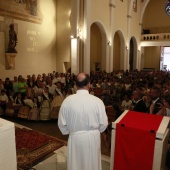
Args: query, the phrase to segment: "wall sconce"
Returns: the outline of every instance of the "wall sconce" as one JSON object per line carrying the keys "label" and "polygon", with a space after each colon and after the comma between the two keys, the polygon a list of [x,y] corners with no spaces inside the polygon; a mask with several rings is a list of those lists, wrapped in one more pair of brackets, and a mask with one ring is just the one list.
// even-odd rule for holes
{"label": "wall sconce", "polygon": [[82,36],[82,31],[79,27],[77,30],[77,38],[80,38],[81,40]]}
{"label": "wall sconce", "polygon": [[128,50],[128,47],[126,45],[125,49]]}
{"label": "wall sconce", "polygon": [[108,45],[111,46],[111,42],[109,40]]}
{"label": "wall sconce", "polygon": [[72,35],[69,37],[72,39],[75,37]]}

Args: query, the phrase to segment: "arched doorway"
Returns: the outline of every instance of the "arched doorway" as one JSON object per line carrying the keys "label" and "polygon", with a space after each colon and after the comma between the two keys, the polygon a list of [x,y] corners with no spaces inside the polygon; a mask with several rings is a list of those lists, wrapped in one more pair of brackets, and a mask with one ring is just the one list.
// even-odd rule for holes
{"label": "arched doorway", "polygon": [[124,54],[125,56],[125,44],[122,32],[121,31],[117,31],[114,36],[113,43],[114,41],[113,46],[113,69],[116,70],[124,70],[125,65],[124,60],[125,62]]}
{"label": "arched doorway", "polygon": [[100,23],[96,22],[91,25],[90,34],[90,71],[99,71],[106,70],[106,38],[106,34],[103,27]]}
{"label": "arched doorway", "polygon": [[133,70],[137,69],[137,45],[136,40],[133,36],[130,40],[129,48],[130,46],[129,53],[129,70]]}

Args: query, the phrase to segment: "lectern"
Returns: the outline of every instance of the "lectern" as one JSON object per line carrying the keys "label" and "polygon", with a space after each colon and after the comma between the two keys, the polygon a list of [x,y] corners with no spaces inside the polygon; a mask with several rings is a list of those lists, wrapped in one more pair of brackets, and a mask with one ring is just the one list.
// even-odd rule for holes
{"label": "lectern", "polygon": [[111,163],[110,170],[122,170],[122,166],[124,170],[134,170],[139,169],[137,170],[143,169],[142,167],[144,164],[144,169],[151,170],[163,170],[165,166],[165,163],[168,145],[169,131],[169,122],[170,118],[165,116],[152,115],[150,114],[131,111],[126,110],[122,114],[115,122],[112,122],[112,126],[111,151]]}

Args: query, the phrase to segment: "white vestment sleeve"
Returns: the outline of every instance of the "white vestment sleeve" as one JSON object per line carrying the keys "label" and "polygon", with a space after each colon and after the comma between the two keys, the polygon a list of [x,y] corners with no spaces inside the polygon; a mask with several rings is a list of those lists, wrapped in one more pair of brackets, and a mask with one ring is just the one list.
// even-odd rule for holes
{"label": "white vestment sleeve", "polygon": [[101,102],[99,109],[99,130],[101,133],[107,128],[108,124],[108,116],[107,118],[105,107],[102,101]]}
{"label": "white vestment sleeve", "polygon": [[69,134],[69,130],[68,130],[65,118],[65,113],[64,112],[65,108],[64,110],[64,104],[62,104],[59,112],[58,125],[59,128],[62,134],[65,135]]}

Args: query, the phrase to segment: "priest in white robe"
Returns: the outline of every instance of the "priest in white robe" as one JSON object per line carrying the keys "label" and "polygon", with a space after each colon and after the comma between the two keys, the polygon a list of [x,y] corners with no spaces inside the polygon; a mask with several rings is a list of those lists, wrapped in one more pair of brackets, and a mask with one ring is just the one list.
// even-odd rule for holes
{"label": "priest in white robe", "polygon": [[69,134],[68,145],[67,168],[67,170],[102,170],[101,163],[101,143],[100,134],[107,128],[108,122],[107,116],[105,111],[105,107],[101,99],[89,94],[90,83],[90,79],[88,75],[84,73],[79,73],[76,79],[76,84],[78,89],[76,94],[71,95],[66,98],[62,104],[60,110],[59,114],[58,123],[59,128],[64,135]]}

